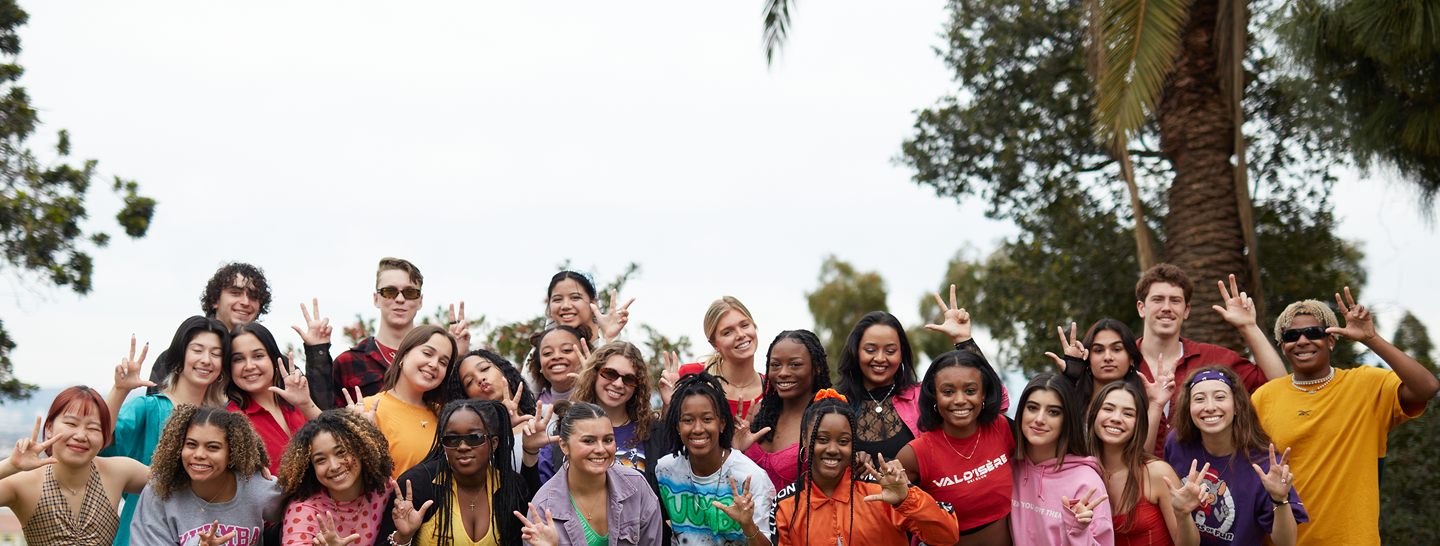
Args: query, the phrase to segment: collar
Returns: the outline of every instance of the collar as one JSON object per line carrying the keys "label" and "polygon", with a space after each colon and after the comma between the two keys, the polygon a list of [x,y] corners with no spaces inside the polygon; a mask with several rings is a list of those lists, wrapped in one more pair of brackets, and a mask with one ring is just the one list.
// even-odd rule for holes
{"label": "collar", "polygon": [[[826,496],[822,489],[812,480],[807,487],[810,502],[812,509],[822,505],[827,502],[836,502],[845,505],[850,504],[850,496],[848,490],[852,483],[851,472],[847,471],[841,476],[840,480],[835,489],[835,494],[834,498]],[[856,493],[862,500],[864,496],[870,494],[860,490],[859,484],[856,484]],[[807,494],[804,492],[798,492],[797,494]]]}
{"label": "collar", "polygon": [[904,389],[902,389],[894,395],[894,399],[909,401],[907,400],[917,399],[921,384],[917,383],[909,386]]}

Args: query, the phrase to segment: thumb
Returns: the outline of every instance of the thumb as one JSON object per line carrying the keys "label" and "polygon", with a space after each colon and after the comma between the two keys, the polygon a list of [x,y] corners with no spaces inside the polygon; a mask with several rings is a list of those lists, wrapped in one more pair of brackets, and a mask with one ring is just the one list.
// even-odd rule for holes
{"label": "thumb", "polygon": [[292,324],[291,328],[299,335],[303,338],[304,337],[304,333],[300,327]]}
{"label": "thumb", "polygon": [[873,502],[882,501],[881,495],[867,495],[863,500],[867,502]]}
{"label": "thumb", "polygon": [[594,316],[599,316],[603,315],[603,314],[597,304],[591,302],[590,307]]}
{"label": "thumb", "polygon": [[1173,483],[1168,476],[1162,476],[1162,478],[1167,485],[1171,491],[1176,491],[1178,488],[1175,487]]}
{"label": "thumb", "polygon": [[755,433],[756,436],[762,436],[770,432],[773,429],[770,427],[764,427]]}
{"label": "thumb", "polygon": [[1218,313],[1224,313],[1225,309],[1218,305],[1212,305],[1212,309],[1216,311]]}
{"label": "thumb", "polygon": [[148,380],[142,380],[137,383],[141,386],[150,387],[157,385],[153,382]]}
{"label": "thumb", "polygon": [[266,389],[270,392],[282,395],[285,393],[284,389],[279,388],[274,386],[271,386]]}

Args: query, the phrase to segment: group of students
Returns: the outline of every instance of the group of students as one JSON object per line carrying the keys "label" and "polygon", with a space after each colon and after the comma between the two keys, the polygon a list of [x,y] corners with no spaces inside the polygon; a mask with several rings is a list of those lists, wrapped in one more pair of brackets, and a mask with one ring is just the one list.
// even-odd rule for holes
{"label": "group of students", "polygon": [[[639,348],[623,339],[631,301],[602,312],[594,281],[584,272],[559,271],[546,288],[548,327],[531,338],[534,348],[522,370],[495,352],[470,348],[463,301],[447,326],[413,324],[424,297],[420,270],[404,259],[381,259],[373,301],[382,314],[376,334],[331,359],[329,324],[313,301],[297,331],[305,346],[304,373],[256,320],[269,309],[269,289],[260,269],[231,263],[217,271],[200,299],[206,314],[185,319],[145,380],[141,374],[149,345],[121,360],[108,398],[83,385],[65,389],[0,468],[0,502],[15,511],[29,544],[317,545],[735,545],[1262,544],[1378,544],[1378,490],[1388,430],[1421,413],[1440,385],[1425,368],[1376,334],[1368,309],[1336,293],[1342,325],[1328,305],[1312,299],[1292,304],[1277,318],[1271,347],[1248,296],[1220,282],[1222,316],[1239,331],[1255,359],[1179,336],[1194,288],[1182,270],[1164,263],[1144,273],[1135,290],[1144,337],[1113,318],[1099,319],[1082,337],[1062,329],[1056,372],[1035,375],[1014,402],[972,337],[969,313],[936,295],[945,320],[924,327],[950,337],[955,349],[934,357],[921,379],[903,325],[886,311],[869,312],[849,333],[831,385],[830,356],[810,330],[781,331],[756,367],[760,340],[754,318],[738,298],[721,297],[704,314],[705,335],[716,353],[698,364],[664,353],[656,384]],[[1328,359],[1340,335],[1363,343],[1391,368],[1335,369]],[[126,401],[129,392],[142,386],[152,392]]]}

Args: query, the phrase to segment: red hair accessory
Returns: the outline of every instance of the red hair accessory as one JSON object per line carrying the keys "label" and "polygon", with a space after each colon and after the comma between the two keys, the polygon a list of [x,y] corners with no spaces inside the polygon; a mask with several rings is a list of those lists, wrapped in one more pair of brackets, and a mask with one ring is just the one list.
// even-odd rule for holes
{"label": "red hair accessory", "polygon": [[817,402],[823,399],[832,398],[848,403],[848,399],[843,395],[832,389],[823,389],[817,392],[812,402]]}

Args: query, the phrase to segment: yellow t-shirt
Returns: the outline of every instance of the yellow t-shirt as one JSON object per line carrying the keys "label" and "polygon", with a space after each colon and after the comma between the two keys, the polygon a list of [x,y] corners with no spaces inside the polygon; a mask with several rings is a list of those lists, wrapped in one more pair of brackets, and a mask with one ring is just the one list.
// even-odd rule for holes
{"label": "yellow t-shirt", "polygon": [[1290,376],[1270,381],[1255,391],[1253,399],[1262,428],[1268,433],[1278,453],[1291,447],[1289,462],[1296,488],[1311,521],[1298,527],[1298,544],[1303,546],[1320,545],[1342,545],[1346,546],[1379,545],[1379,460],[1386,456],[1387,433],[1403,421],[1419,416],[1424,407],[1409,415],[1401,406],[1398,390],[1402,382],[1393,371],[1363,366],[1349,370],[1336,369],[1333,381],[1313,394],[1301,391],[1292,385]]}
{"label": "yellow t-shirt", "polygon": [[[462,506],[456,485],[452,480],[451,489],[451,511],[452,517],[450,527],[452,535],[453,546],[497,546],[496,537],[496,528],[498,520],[493,513],[493,499],[500,480],[498,472],[491,468],[487,481],[487,495],[491,498],[492,515],[490,523],[485,536],[476,541],[471,540],[465,528],[461,510],[469,510],[469,500]],[[437,510],[434,516],[423,524],[414,538],[415,546],[435,546],[438,542],[438,523],[442,512]],[[440,478],[436,478],[437,485]]]}
{"label": "yellow t-shirt", "polygon": [[365,398],[365,407],[370,407],[378,400],[382,401],[376,416],[376,425],[384,435],[389,445],[389,451],[394,463],[393,478],[398,479],[405,472],[422,461],[428,453],[434,442],[437,419],[434,413],[426,407],[409,405],[386,391]]}

